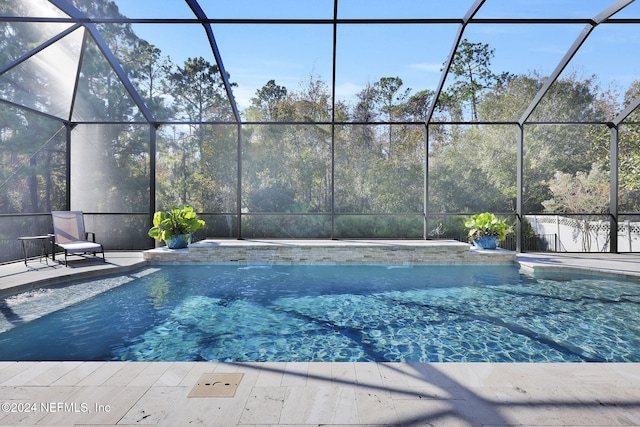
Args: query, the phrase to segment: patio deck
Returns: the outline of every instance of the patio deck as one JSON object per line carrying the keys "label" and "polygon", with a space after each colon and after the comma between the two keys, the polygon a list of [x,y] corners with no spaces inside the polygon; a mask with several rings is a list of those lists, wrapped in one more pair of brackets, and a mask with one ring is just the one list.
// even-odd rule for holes
{"label": "patio deck", "polygon": [[[517,425],[540,426],[640,426],[640,364],[544,363],[251,363],[161,362],[0,362],[0,426],[11,425],[154,425],[171,426],[194,425],[223,426],[345,426],[350,425],[373,426],[500,426]],[[141,253],[129,252],[106,253],[108,263],[80,262],[67,268],[34,260],[26,268],[23,262],[0,266],[0,286],[5,293],[59,281],[131,270],[146,264]],[[640,277],[639,255],[591,254],[517,254],[516,259],[524,268],[590,271]],[[244,373],[234,398],[188,398],[189,393],[203,373]]]}

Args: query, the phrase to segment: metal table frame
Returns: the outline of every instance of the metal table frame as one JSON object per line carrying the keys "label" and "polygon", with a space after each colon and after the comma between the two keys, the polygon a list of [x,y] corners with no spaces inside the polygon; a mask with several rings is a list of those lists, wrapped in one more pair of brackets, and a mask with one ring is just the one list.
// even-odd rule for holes
{"label": "metal table frame", "polygon": [[26,236],[18,237],[22,244],[25,266],[27,266],[28,258],[28,247],[31,242],[42,241],[42,250],[40,258],[40,262],[41,262],[43,255],[48,265],[49,250],[47,246],[47,241],[51,248],[51,252],[52,260],[55,261],[54,235],[52,234],[48,234],[46,235],[30,236]]}

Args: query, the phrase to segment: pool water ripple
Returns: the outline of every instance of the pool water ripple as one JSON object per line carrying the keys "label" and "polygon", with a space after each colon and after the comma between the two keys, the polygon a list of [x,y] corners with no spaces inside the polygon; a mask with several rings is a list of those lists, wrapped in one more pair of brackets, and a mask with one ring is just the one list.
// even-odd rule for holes
{"label": "pool water ripple", "polygon": [[638,283],[591,276],[574,278],[563,276],[538,278],[520,274],[515,267],[495,266],[417,266],[391,269],[386,266],[277,266],[253,268],[226,266],[165,266],[107,284],[108,278],[86,284],[87,294],[81,299],[82,286],[73,285],[74,303],[59,307],[40,317],[27,314],[29,300],[38,301],[35,308],[42,307],[51,289],[33,291],[38,298],[17,296],[3,304],[13,304],[21,318],[33,319],[17,323],[0,336],[0,360],[277,361],[468,361],[523,362],[640,361],[640,301]]}

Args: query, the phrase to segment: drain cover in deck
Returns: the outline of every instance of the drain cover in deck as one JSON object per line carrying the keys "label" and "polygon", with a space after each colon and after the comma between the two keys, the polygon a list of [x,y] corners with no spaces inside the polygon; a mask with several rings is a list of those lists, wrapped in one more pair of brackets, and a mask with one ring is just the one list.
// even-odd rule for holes
{"label": "drain cover in deck", "polygon": [[203,374],[189,394],[188,398],[197,397],[234,397],[238,386],[244,374],[242,373],[229,373],[225,374],[217,373],[211,373],[207,374]]}

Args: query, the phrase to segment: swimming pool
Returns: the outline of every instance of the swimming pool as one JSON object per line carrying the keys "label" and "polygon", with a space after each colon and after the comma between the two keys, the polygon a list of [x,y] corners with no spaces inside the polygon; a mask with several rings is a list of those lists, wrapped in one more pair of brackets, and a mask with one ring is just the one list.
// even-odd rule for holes
{"label": "swimming pool", "polygon": [[[296,265],[249,266],[227,265],[187,266],[149,267],[132,274],[58,287],[39,289],[1,300],[0,360],[263,361],[394,361],[417,362],[439,361],[518,362],[578,362],[583,361],[640,362],[640,284],[596,276],[573,277],[557,274],[553,277],[521,275],[516,266],[474,266]],[[38,318],[34,313],[48,313]]]}

